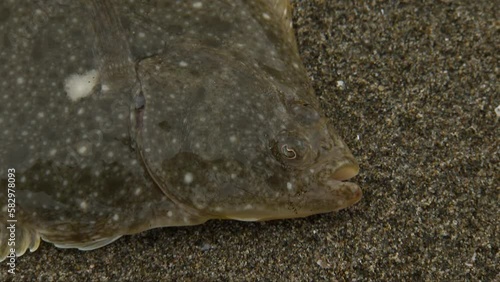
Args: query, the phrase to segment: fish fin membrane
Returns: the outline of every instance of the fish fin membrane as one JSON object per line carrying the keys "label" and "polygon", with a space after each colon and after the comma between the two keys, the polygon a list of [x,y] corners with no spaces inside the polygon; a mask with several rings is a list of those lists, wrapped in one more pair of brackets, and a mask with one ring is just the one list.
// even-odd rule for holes
{"label": "fish fin membrane", "polygon": [[[290,41],[295,42],[295,35],[294,30],[292,24],[292,6],[289,0],[260,0],[257,5],[266,7],[272,13],[271,17],[273,18],[276,17],[280,19],[281,24],[280,28],[285,37],[291,39]],[[250,0],[255,1],[256,0]],[[293,44],[296,45],[296,43]]]}
{"label": "fish fin membrane", "polygon": [[34,229],[32,227],[19,225],[18,223],[2,223],[0,226],[0,261],[2,261],[9,257],[13,256],[14,252],[17,258],[21,256],[29,249],[31,253],[38,249],[40,242],[40,236],[38,232]]}
{"label": "fish fin membrane", "polygon": [[67,248],[76,248],[83,251],[88,251],[100,248],[105,246],[113,242],[121,237],[123,235],[119,235],[113,237],[103,238],[93,241],[86,242],[72,243],[66,243],[52,242],[42,237],[43,240],[52,243],[57,247],[66,249]]}

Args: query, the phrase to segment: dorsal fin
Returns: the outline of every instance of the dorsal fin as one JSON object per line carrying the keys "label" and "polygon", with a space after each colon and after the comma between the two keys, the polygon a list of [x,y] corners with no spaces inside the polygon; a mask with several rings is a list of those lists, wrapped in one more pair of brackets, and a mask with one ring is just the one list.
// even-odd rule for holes
{"label": "dorsal fin", "polygon": [[254,18],[261,22],[262,26],[267,26],[266,32],[267,32],[270,38],[274,38],[282,42],[279,45],[277,42],[276,46],[281,46],[287,49],[286,54],[297,54],[297,57],[293,60],[300,62],[298,55],[297,47],[292,22],[292,7],[289,0],[247,0],[246,3],[254,15]]}
{"label": "dorsal fin", "polygon": [[295,37],[292,22],[292,7],[289,0],[251,0],[257,2],[260,7],[264,7],[267,11],[269,18],[268,20],[272,20],[278,24],[275,28],[282,32],[284,38],[292,43],[291,45],[295,46]]}
{"label": "dorsal fin", "polygon": [[283,23],[283,27],[282,27],[286,34],[293,36],[294,35],[292,23],[292,7],[289,0],[264,0],[263,3],[268,5],[270,6],[270,10],[274,12],[275,16],[281,18],[281,22]]}
{"label": "dorsal fin", "polygon": [[91,17],[92,25],[95,35],[95,51],[97,55],[99,68],[101,73],[101,83],[107,84],[113,88],[110,84],[114,84],[120,87],[130,84],[135,81],[135,74],[134,63],[131,57],[129,45],[125,35],[125,31],[122,25],[117,9],[116,4],[109,0],[80,0],[88,7]]}

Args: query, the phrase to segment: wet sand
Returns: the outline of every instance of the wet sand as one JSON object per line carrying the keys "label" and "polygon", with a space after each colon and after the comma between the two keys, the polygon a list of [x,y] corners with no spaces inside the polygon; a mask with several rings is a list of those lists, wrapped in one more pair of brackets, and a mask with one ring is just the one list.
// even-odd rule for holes
{"label": "wet sand", "polygon": [[498,271],[500,222],[499,209],[499,119],[493,110],[500,105],[499,84],[500,17],[495,1],[317,1],[295,1],[294,20],[302,57],[323,107],[360,162],[361,174],[354,179],[363,189],[364,197],[357,205],[334,214],[318,215],[303,219],[253,223],[229,221],[212,221],[200,226],[151,230],[134,236],[125,236],[109,246],[90,252],[58,249],[44,241],[37,252],[18,258],[16,276],[7,276],[5,265],[0,268],[0,280],[27,281],[238,281],[243,280],[288,281],[492,281],[500,278]]}

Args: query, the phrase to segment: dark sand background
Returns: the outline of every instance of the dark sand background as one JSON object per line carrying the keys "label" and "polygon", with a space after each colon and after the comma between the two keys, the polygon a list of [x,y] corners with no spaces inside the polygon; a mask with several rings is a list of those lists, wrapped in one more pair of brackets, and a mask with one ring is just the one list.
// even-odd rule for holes
{"label": "dark sand background", "polygon": [[[304,219],[258,223],[215,221],[196,227],[158,229],[122,238],[113,244],[95,251],[62,250],[43,242],[38,251],[18,259],[15,281],[162,281],[176,280],[207,281],[211,280],[370,281],[499,281],[499,174],[499,120],[494,110],[499,104],[500,4],[498,0],[386,1],[318,1],[295,1],[294,19],[301,53],[317,94],[325,110],[360,162],[362,171],[355,180],[363,188],[364,197],[356,206],[333,214],[319,215]],[[13,279],[1,265],[0,281]],[[338,81],[345,82],[345,89],[338,86]]]}

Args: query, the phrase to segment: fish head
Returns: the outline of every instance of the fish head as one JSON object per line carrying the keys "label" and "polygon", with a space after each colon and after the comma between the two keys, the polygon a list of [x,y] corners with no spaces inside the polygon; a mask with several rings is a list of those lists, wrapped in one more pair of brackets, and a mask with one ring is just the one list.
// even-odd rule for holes
{"label": "fish head", "polygon": [[222,217],[246,221],[259,221],[277,219],[304,217],[315,214],[326,213],[345,208],[354,204],[360,200],[362,193],[358,185],[347,180],[357,175],[359,171],[359,166],[344,141],[339,136],[328,119],[322,116],[320,111],[312,104],[299,100],[286,103],[286,114],[282,118],[284,125],[281,130],[266,140],[267,146],[258,153],[261,157],[256,159],[251,167],[253,171],[240,175],[248,178],[244,181],[248,184],[243,190],[242,198],[237,199],[233,202],[226,202]]}
{"label": "fish head", "polygon": [[[180,152],[173,157],[163,162],[161,172],[164,187],[177,202],[207,218],[230,219],[245,221],[260,221],[278,219],[304,217],[315,214],[332,212],[352,205],[360,200],[362,193],[358,185],[346,181],[359,173],[359,166],[345,143],[339,136],[328,119],[324,117],[313,105],[298,100],[286,104],[286,111],[281,114],[282,125],[277,128],[269,125],[267,133],[254,132],[259,142],[245,142],[244,138],[239,138],[237,149],[228,149],[233,145],[226,141],[232,138],[224,133],[208,144],[211,148],[219,151],[221,155],[210,157],[204,156],[202,151]],[[214,118],[216,123],[225,123],[223,115]]]}
{"label": "fish head", "polygon": [[[361,197],[361,190],[356,184],[344,181],[356,176],[359,166],[345,143],[334,130],[330,120],[325,117],[313,91],[307,83],[293,84],[299,79],[288,79],[285,74],[280,76],[277,71],[256,69],[253,64],[241,64],[241,58],[235,59],[206,49],[189,52],[189,48],[183,48],[184,52],[178,57],[158,59],[150,58],[142,64],[144,76],[140,79],[146,99],[146,105],[143,116],[142,143],[143,159],[149,173],[168,198],[183,209],[204,218],[231,219],[253,221],[301,217],[338,210],[356,203]],[[173,63],[164,63],[167,59],[171,62],[183,61],[185,67],[177,69]],[[301,73],[295,77],[305,77],[305,73]]]}
{"label": "fish head", "polygon": [[[268,207],[269,214],[263,218],[276,218],[301,217],[314,214],[330,212],[347,207],[357,202],[362,196],[361,190],[357,184],[345,181],[359,174],[359,166],[346,144],[338,134],[328,119],[322,116],[316,104],[298,100],[287,103],[288,123],[286,128],[280,131],[277,135],[270,139],[269,144],[270,153],[279,165],[274,165],[274,174],[272,184],[267,187],[274,191],[275,200],[268,203],[278,203],[287,205],[279,207],[272,205]],[[282,187],[286,187],[285,191]]]}

